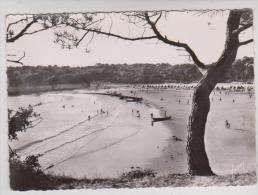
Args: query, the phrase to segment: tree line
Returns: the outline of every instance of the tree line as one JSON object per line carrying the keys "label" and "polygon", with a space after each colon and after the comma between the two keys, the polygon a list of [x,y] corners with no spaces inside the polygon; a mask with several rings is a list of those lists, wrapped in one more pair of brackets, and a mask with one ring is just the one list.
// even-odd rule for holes
{"label": "tree line", "polygon": [[[162,83],[166,82],[185,83],[197,82],[201,79],[202,75],[196,66],[189,64],[171,65],[166,63],[154,64],[141,64],[139,63],[130,65],[126,64],[103,64],[99,63],[93,66],[78,67],[62,66],[26,66],[8,67],[7,72],[9,86],[17,86],[30,85],[34,86],[41,85],[70,84],[82,84],[99,81],[117,83]],[[225,82],[253,82],[254,76],[254,69],[253,65],[254,61],[252,57],[246,57],[237,60],[233,63],[232,70],[226,76]]]}

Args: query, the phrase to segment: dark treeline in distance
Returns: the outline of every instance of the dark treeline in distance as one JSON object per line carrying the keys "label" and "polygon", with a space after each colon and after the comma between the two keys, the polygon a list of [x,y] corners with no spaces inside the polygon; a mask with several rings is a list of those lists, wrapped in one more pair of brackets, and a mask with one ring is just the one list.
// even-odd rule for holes
{"label": "dark treeline in distance", "polygon": [[[96,81],[118,83],[162,83],[166,82],[183,83],[188,83],[200,81],[202,75],[196,66],[189,64],[172,65],[164,63],[158,64],[141,64],[139,63],[130,65],[126,64],[101,64],[99,63],[93,66],[78,67],[60,66],[26,66],[8,67],[7,71],[8,81],[8,87],[31,86],[67,84],[89,84]],[[253,82],[254,78],[254,68],[253,66],[254,62],[252,57],[245,57],[235,61],[231,71],[228,71],[226,82]]]}

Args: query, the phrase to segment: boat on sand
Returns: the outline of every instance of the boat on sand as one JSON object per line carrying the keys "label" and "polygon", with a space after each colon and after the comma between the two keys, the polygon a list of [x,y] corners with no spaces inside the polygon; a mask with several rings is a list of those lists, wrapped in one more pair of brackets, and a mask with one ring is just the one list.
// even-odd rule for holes
{"label": "boat on sand", "polygon": [[166,116],[168,117],[152,117],[152,121],[155,122],[169,120],[173,119],[172,118],[171,116]]}

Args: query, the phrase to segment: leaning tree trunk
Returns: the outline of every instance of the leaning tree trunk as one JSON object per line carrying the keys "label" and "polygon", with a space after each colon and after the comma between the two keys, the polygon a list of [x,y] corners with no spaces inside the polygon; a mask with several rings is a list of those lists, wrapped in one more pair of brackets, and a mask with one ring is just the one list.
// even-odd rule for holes
{"label": "leaning tree trunk", "polygon": [[210,167],[208,158],[205,149],[204,137],[205,135],[205,127],[207,119],[208,114],[210,109],[210,103],[209,96],[212,91],[218,82],[222,82],[225,75],[231,67],[236,57],[237,52],[239,45],[238,35],[232,32],[239,27],[241,12],[238,10],[231,10],[229,16],[227,23],[227,32],[226,39],[225,48],[221,56],[217,62],[209,68],[205,75],[198,84],[194,92],[193,99],[192,109],[188,124],[187,150],[188,158],[189,174],[194,175],[212,175],[214,174]]}

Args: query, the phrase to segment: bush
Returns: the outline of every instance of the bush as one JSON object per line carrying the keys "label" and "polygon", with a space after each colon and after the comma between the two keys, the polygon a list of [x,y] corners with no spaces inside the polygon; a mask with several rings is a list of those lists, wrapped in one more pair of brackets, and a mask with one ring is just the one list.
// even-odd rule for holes
{"label": "bush", "polygon": [[18,155],[12,155],[14,156],[10,156],[9,162],[10,174],[10,185],[11,189],[16,190],[27,190],[40,189],[42,190],[51,189],[51,178],[42,171],[40,166],[38,162],[38,155],[34,156],[36,155],[27,156],[25,160],[22,161]]}
{"label": "bush", "polygon": [[9,133],[8,131],[9,140],[18,139],[17,136],[17,132],[18,132],[26,131],[26,129],[32,126],[32,119],[36,119],[41,115],[39,114],[38,114],[33,111],[33,108],[30,104],[27,108],[21,107],[16,111],[14,111],[10,109],[8,109],[8,119]]}
{"label": "bush", "polygon": [[[25,160],[21,160],[19,156],[16,153],[14,149],[13,151],[9,145],[9,153],[10,183],[10,187],[14,190],[18,190],[47,189],[51,188],[50,183],[51,185],[51,178],[42,171],[40,165],[38,161],[39,155],[31,155],[26,157]],[[27,108],[21,107],[16,111],[8,109],[9,136],[9,140],[17,139],[17,132],[21,132],[32,126],[32,119],[39,118],[37,117],[41,116],[33,111],[33,108],[30,104]]]}
{"label": "bush", "polygon": [[120,177],[122,180],[130,180],[137,179],[145,177],[155,177],[157,173],[154,170],[150,169],[145,169],[138,167],[131,167],[131,170],[128,172],[123,173]]}

